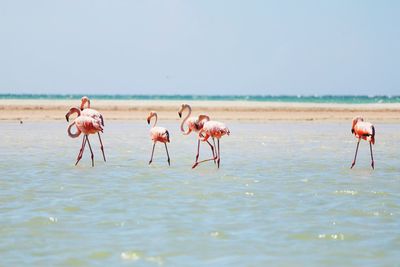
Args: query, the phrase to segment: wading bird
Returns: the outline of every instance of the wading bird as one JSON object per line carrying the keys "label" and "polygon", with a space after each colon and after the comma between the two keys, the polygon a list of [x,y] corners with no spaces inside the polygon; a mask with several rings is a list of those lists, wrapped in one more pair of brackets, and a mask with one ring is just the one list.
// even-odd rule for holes
{"label": "wading bird", "polygon": [[[81,115],[81,111],[77,108],[73,107],[69,111],[65,116],[68,122],[70,116],[75,113],[77,113],[77,117],[70,123],[67,130],[68,134],[71,138],[75,138],[79,137],[82,132],[84,134],[81,148],[75,164],[76,166],[82,157],[86,143],[88,144],[91,153],[92,167],[94,166],[94,155],[89,141],[88,134],[94,134],[104,131],[99,121],[90,117]],[[77,131],[76,133],[72,133],[71,129],[75,124]]]}
{"label": "wading bird", "polygon": [[156,143],[159,142],[164,143],[167,155],[167,159],[169,166],[170,164],[170,159],[168,150],[167,145],[167,141],[169,144],[170,140],[170,136],[169,133],[167,129],[163,127],[157,127],[156,125],[158,118],[157,113],[153,111],[152,110],[147,118],[147,122],[149,125],[151,120],[154,116],[155,117],[155,121],[151,129],[150,130],[150,135],[152,142],[153,140],[153,145],[151,157],[149,164],[151,164],[153,159],[154,151]]}
{"label": "wading bird", "polygon": [[[86,96],[85,96],[81,98],[81,104],[80,108],[81,112],[81,116],[87,116],[92,118],[100,122],[103,128],[104,126],[104,120],[102,114],[96,110],[90,108],[90,99]],[[97,132],[100,143],[100,146],[102,153],[104,161],[106,161],[105,152],[104,153],[104,148],[100,134],[100,132]],[[85,108],[85,104],[87,104],[87,108]]]}
{"label": "wading bird", "polygon": [[[219,168],[220,164],[220,138],[225,135],[230,135],[230,130],[223,123],[216,121],[208,121],[204,123],[203,127],[199,132],[199,136],[198,138],[202,141],[206,141],[211,137],[213,141],[215,149],[216,154],[213,158],[200,161],[200,162],[196,161],[192,168],[194,168],[200,163],[212,160],[216,160],[218,168]],[[215,137],[217,140],[217,146],[215,146]]]}
{"label": "wading bird", "polygon": [[356,149],[354,159],[352,163],[351,168],[353,168],[356,162],[356,159],[358,151],[360,140],[363,139],[369,142],[370,147],[371,161],[371,166],[373,170],[374,168],[374,162],[373,155],[372,146],[375,142],[375,130],[374,126],[370,123],[368,122],[364,122],[364,120],[362,117],[358,116],[359,117],[355,117],[352,121],[352,126],[351,131],[355,136],[358,140]]}
{"label": "wading bird", "polygon": [[[182,104],[181,107],[178,112],[179,117],[182,118],[182,114],[184,110],[188,109],[188,113],[181,123],[180,128],[181,132],[185,135],[189,135],[192,131],[198,133],[203,127],[204,123],[210,120],[209,116],[205,115],[200,115],[197,117],[194,116],[190,117],[192,110],[189,104]],[[200,149],[200,139],[198,139],[197,153],[196,156],[195,162],[198,162],[199,155]],[[213,145],[207,140],[206,141],[210,147],[213,155],[213,159],[215,157]],[[186,132],[184,129],[184,123],[188,128]]]}

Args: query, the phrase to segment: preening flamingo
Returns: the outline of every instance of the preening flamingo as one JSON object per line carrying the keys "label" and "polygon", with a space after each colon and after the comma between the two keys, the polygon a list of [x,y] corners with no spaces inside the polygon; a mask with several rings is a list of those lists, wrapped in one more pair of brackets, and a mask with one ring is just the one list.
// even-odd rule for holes
{"label": "preening flamingo", "polygon": [[[220,163],[220,138],[225,135],[230,135],[230,130],[223,123],[216,121],[208,121],[204,123],[203,127],[199,132],[199,139],[202,141],[206,141],[211,137],[213,141],[216,153],[216,154],[213,158],[200,161],[200,162],[196,161],[192,168],[194,168],[200,163],[212,160],[217,160],[217,165],[219,169]],[[215,147],[215,137],[217,140],[217,147]]]}
{"label": "preening flamingo", "polygon": [[[103,128],[104,126],[104,120],[102,114],[96,110],[90,108],[90,99],[86,96],[85,96],[81,98],[81,104],[80,108],[81,112],[81,116],[87,116],[92,118],[100,122]],[[97,132],[100,143],[100,146],[102,153],[104,161],[106,161],[106,160],[103,143],[100,134],[100,132]],[[87,103],[87,108],[85,108],[85,104]]]}
{"label": "preening flamingo", "polygon": [[[82,157],[86,143],[88,144],[91,153],[92,165],[93,168],[94,164],[94,155],[89,141],[88,134],[95,134],[103,131],[100,121],[99,121],[88,116],[81,116],[81,112],[78,108],[72,107],[66,115],[67,122],[71,114],[77,113],[78,116],[74,119],[74,121],[70,123],[67,130],[68,134],[71,138],[75,138],[79,137],[82,132],[84,134],[81,148],[75,164],[76,166]],[[72,133],[71,129],[75,124],[77,131],[76,133]]]}
{"label": "preening flamingo", "polygon": [[149,164],[151,164],[153,159],[154,152],[155,146],[157,142],[161,142],[164,143],[167,155],[167,160],[170,167],[170,158],[167,146],[167,141],[169,144],[170,140],[170,136],[169,133],[167,129],[163,127],[156,127],[157,122],[158,118],[157,113],[153,111],[152,110],[147,118],[148,125],[149,124],[150,124],[151,119],[155,116],[155,121],[150,131],[150,135],[152,142],[153,140],[153,145],[151,157]]}
{"label": "preening flamingo", "polygon": [[374,126],[370,123],[368,122],[364,122],[364,120],[362,117],[358,116],[359,117],[355,117],[352,121],[352,127],[351,131],[355,136],[358,140],[355,154],[354,159],[352,163],[351,168],[353,168],[356,162],[356,159],[358,151],[360,140],[363,139],[369,142],[370,146],[371,162],[372,169],[374,169],[374,162],[373,155],[372,146],[375,142],[375,130]]}
{"label": "preening flamingo", "polygon": [[[198,117],[190,116],[192,112],[190,105],[186,104],[182,104],[181,107],[178,112],[179,117],[182,118],[182,112],[187,109],[188,109],[188,113],[181,123],[180,128],[181,132],[185,135],[188,135],[193,131],[197,133],[202,129],[205,122],[210,120],[209,116],[205,115],[199,115]],[[197,162],[199,157],[200,147],[200,139],[198,139],[197,153],[196,156],[195,162]],[[215,157],[214,150],[214,148],[208,140],[206,140],[212,151],[213,157]],[[184,123],[188,128],[186,132],[184,129]]]}

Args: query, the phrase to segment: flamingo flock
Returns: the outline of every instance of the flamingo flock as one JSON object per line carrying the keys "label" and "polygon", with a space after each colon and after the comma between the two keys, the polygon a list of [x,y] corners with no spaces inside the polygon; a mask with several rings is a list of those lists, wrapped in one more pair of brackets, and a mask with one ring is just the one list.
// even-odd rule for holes
{"label": "flamingo flock", "polygon": [[[192,132],[197,133],[197,152],[192,169],[196,168],[200,164],[209,161],[214,161],[218,169],[220,166],[221,155],[220,148],[220,140],[224,135],[230,136],[230,130],[224,123],[212,120],[206,115],[191,116],[192,110],[189,104],[182,104],[178,112],[180,119],[184,111],[189,111],[180,124],[180,130],[183,135],[188,135]],[[70,116],[75,113],[78,115],[69,124],[67,128],[68,135],[72,138],[78,138],[83,132],[82,144],[75,163],[76,166],[81,159],[87,143],[91,154],[92,168],[94,165],[94,154],[89,139],[89,135],[97,134],[99,139],[101,149],[104,161],[106,160],[103,144],[100,133],[103,133],[104,127],[104,120],[102,114],[96,110],[90,107],[90,99],[84,95],[81,100],[80,109],[72,106],[65,116],[67,121],[70,122]],[[353,161],[350,168],[352,169],[355,165],[359,146],[361,139],[365,140],[369,143],[372,169],[374,169],[374,160],[372,147],[375,143],[375,126],[369,122],[365,122],[361,116],[353,117],[351,131],[358,140]],[[149,166],[153,161],[155,146],[157,142],[163,143],[165,147],[169,167],[171,164],[167,143],[170,143],[170,135],[168,130],[163,127],[157,126],[158,116],[155,111],[151,111],[146,119],[149,125],[154,117],[154,122],[150,130],[150,138],[153,143]],[[200,149],[201,142],[208,143],[213,157],[199,161]],[[76,132],[71,131],[75,125]],[[211,138],[213,144],[208,140]],[[186,124],[187,130],[184,129]]]}

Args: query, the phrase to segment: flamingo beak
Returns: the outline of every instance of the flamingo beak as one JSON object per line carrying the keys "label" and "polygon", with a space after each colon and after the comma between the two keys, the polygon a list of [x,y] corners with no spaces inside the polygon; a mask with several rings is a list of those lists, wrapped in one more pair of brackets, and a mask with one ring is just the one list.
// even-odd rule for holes
{"label": "flamingo beak", "polygon": [[182,117],[182,113],[180,112],[178,112],[179,117],[181,118]]}
{"label": "flamingo beak", "polygon": [[150,119],[147,119],[147,123],[150,124]]}
{"label": "flamingo beak", "polygon": [[354,134],[354,129],[351,129],[351,133]]}
{"label": "flamingo beak", "polygon": [[69,121],[69,115],[68,112],[65,116],[65,117],[68,123]]}

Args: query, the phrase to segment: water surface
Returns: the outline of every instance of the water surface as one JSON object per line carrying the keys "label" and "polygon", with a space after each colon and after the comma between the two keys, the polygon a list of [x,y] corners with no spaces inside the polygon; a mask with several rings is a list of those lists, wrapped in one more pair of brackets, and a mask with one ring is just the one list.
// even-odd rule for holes
{"label": "water surface", "polygon": [[[364,142],[360,145],[359,158],[354,170],[349,169],[356,143],[350,132],[350,125],[342,123],[248,123],[228,122],[232,135],[221,141],[222,156],[221,169],[217,170],[211,161],[191,171],[195,153],[195,136],[182,136],[179,132],[177,122],[160,123],[170,129],[172,142],[169,147],[173,166],[168,167],[163,146],[157,147],[153,166],[148,166],[151,147],[146,122],[107,121],[103,137],[108,161],[103,163],[96,137],[91,138],[95,152],[96,166],[92,169],[87,151],[77,168],[74,164],[81,140],[67,137],[65,122],[0,123],[0,242],[0,266],[126,266],[363,266],[394,266],[400,259],[400,158],[400,126],[396,124],[376,125],[377,141],[375,146],[376,170],[371,171],[368,145]],[[204,148],[201,157],[209,156],[210,152]]]}
{"label": "water surface", "polygon": [[[88,95],[90,99],[111,100],[158,100],[201,101],[239,101],[262,102],[302,103],[326,103],[349,104],[360,104],[383,103],[400,103],[400,96],[398,95],[346,95],[144,95],[123,95],[119,94],[113,95],[95,94],[93,95]],[[11,99],[16,100],[20,99],[31,100],[45,99],[50,100],[58,100],[81,99],[82,95],[80,94],[0,94],[0,99]]]}

